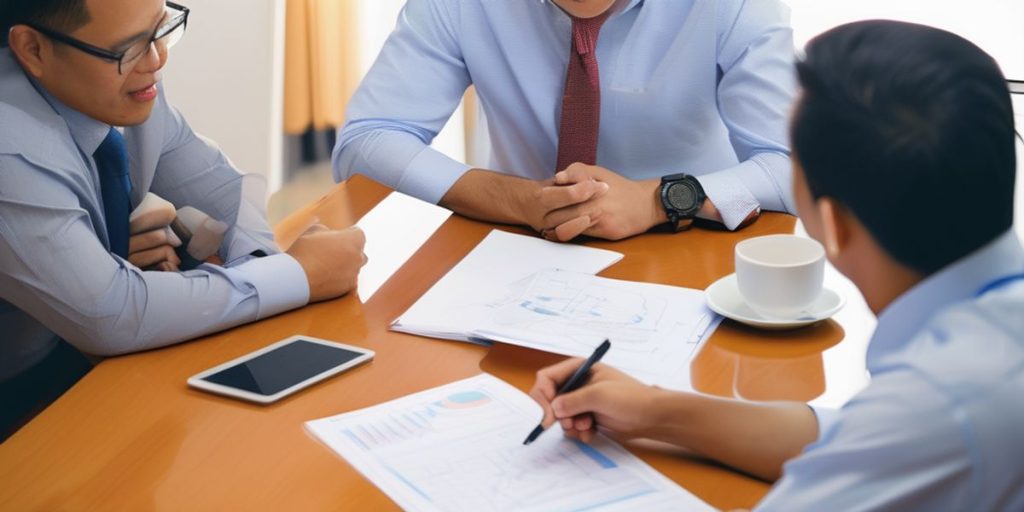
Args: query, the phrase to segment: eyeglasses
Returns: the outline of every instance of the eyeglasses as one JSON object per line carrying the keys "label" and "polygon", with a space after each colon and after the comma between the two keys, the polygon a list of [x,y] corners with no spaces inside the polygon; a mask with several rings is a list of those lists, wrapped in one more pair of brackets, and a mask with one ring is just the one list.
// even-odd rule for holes
{"label": "eyeglasses", "polygon": [[142,57],[148,54],[151,49],[163,52],[172,47],[181,39],[186,29],[189,12],[187,7],[168,1],[166,3],[164,20],[148,38],[142,38],[132,43],[127,49],[120,51],[113,51],[97,47],[66,35],[34,24],[27,25],[52,39],[99,58],[118,63],[118,72],[123,75],[132,71]]}

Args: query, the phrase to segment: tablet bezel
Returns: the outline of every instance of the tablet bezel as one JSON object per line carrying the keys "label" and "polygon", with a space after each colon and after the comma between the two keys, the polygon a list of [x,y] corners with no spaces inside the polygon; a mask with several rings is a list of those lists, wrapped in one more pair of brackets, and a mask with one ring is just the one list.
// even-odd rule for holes
{"label": "tablet bezel", "polygon": [[[375,352],[365,348],[344,344],[303,335],[295,335],[272,344],[196,374],[187,380],[187,384],[191,387],[209,392],[260,404],[267,404],[275,402],[293,393],[373,359]],[[264,395],[237,388],[211,382],[203,379],[219,372],[300,340],[362,354],[351,360],[310,377],[272,395]]]}

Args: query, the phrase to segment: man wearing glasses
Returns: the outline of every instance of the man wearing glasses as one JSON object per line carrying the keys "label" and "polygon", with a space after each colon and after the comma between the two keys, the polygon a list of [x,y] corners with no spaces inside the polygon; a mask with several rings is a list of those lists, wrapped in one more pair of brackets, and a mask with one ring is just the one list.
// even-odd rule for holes
{"label": "man wearing glasses", "polygon": [[[269,316],[316,301],[337,297],[352,289],[364,260],[362,233],[355,229],[339,231],[313,227],[283,255],[276,246],[260,206],[244,199],[241,175],[217,148],[196,135],[164,98],[159,77],[170,47],[181,38],[187,26],[188,8],[161,0],[0,0],[0,440],[69,387],[91,367],[81,353],[109,356],[163,346]],[[130,226],[129,216],[148,194],[157,194],[179,208],[188,206],[209,214],[225,228],[217,254],[225,265],[204,264],[188,272],[145,271],[140,268],[173,261],[164,229],[171,217],[147,226]]]}

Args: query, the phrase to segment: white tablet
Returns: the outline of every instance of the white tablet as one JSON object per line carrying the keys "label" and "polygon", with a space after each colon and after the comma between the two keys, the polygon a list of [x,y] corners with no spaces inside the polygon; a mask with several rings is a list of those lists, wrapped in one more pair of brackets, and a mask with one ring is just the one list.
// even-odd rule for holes
{"label": "white tablet", "polygon": [[305,336],[294,336],[197,374],[188,379],[188,385],[202,390],[264,404],[276,401],[292,393],[372,359],[375,352],[366,349]]}

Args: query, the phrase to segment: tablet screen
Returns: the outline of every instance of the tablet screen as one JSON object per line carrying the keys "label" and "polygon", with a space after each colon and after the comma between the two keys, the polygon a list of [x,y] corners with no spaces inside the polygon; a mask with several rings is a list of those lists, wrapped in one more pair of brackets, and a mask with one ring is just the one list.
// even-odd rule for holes
{"label": "tablet screen", "polygon": [[262,395],[272,395],[312,377],[365,354],[302,340],[297,340],[206,377],[202,380]]}

